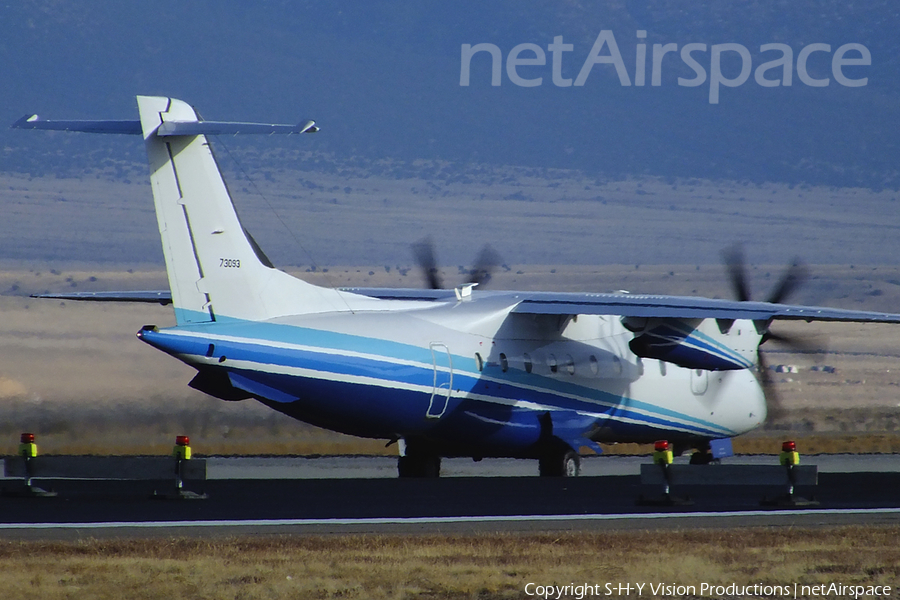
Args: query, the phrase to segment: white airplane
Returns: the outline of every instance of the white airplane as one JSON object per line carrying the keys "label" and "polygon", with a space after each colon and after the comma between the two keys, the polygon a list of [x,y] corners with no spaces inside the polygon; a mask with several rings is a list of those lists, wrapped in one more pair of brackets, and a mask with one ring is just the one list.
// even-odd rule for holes
{"label": "white airplane", "polygon": [[[789,270],[769,302],[750,302],[740,257],[734,253],[729,261],[738,300],[627,294],[481,291],[468,284],[452,290],[368,289],[330,289],[313,285],[275,269],[239,221],[206,136],[239,133],[304,133],[318,130],[312,120],[296,126],[202,121],[190,105],[172,98],[138,96],[140,121],[48,121],[25,116],[12,127],[144,135],[170,291],[55,295],[75,299],[172,302],[176,327],[144,326],[137,336],[198,370],[189,386],[226,401],[253,398],[296,419],[345,434],[398,442],[400,477],[438,476],[442,457],[536,457],[543,476],[575,476],[580,470],[579,452],[584,446],[599,452],[598,442],[649,442],[666,438],[679,450],[705,447],[711,440],[734,437],[760,426],[767,418],[766,377],[758,347],[769,338],[784,339],[768,330],[779,319],[900,323],[900,315],[781,304],[802,277],[798,268]],[[433,268],[433,255],[426,246],[422,263]]]}

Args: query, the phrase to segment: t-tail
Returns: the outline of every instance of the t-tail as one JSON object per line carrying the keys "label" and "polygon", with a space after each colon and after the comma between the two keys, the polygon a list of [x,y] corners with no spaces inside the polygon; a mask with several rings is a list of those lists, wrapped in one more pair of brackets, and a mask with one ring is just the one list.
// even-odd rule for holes
{"label": "t-tail", "polygon": [[145,141],[149,162],[152,190],[177,324],[182,325],[235,319],[259,321],[288,315],[348,310],[350,306],[364,300],[355,295],[316,286],[293,277],[275,268],[241,224],[206,136],[212,134],[258,133],[304,133],[318,130],[313,121],[308,121],[295,126],[202,121],[192,107],[182,101],[170,98],[137,96],[140,121],[44,121],[35,116],[25,117],[15,124],[15,128],[48,129],[102,133],[142,134]]}
{"label": "t-tail", "polygon": [[169,281],[178,324],[215,321],[227,318],[262,320],[285,315],[347,309],[338,292],[309,284],[274,268],[241,224],[195,109],[182,101],[168,98],[138,96],[138,103],[142,130],[150,166],[150,177]]}

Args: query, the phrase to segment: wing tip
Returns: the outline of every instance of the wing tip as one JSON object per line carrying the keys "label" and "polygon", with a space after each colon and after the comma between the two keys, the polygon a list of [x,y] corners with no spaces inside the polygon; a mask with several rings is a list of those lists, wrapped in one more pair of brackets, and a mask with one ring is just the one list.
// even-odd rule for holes
{"label": "wing tip", "polygon": [[28,125],[34,123],[40,120],[38,114],[27,114],[22,117],[13,123],[10,127],[12,129],[23,129],[34,128]]}

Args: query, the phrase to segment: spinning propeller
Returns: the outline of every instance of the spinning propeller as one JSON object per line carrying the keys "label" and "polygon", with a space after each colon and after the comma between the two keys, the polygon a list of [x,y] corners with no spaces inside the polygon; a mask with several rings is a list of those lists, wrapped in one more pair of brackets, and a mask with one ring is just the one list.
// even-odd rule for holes
{"label": "spinning propeller", "polygon": [[[424,272],[429,289],[444,289],[437,264],[433,240],[428,236],[411,246],[418,266]],[[485,244],[481,249],[472,268],[469,272],[468,284],[483,284],[490,280],[491,274],[500,263],[500,256],[489,244]]]}
{"label": "spinning propeller", "polygon": [[[785,412],[776,391],[767,360],[761,346],[769,341],[782,345],[798,353],[812,354],[823,353],[821,339],[814,336],[804,336],[780,334],[770,330],[770,322],[760,321],[755,323],[758,330],[762,335],[757,352],[757,360],[759,378],[766,398],[769,418],[781,416]],[[736,300],[748,302],[752,301],[746,272],[743,251],[739,244],[725,250],[723,255]],[[784,272],[775,288],[765,302],[779,304],[784,302],[800,288],[809,276],[809,269],[796,259]]]}

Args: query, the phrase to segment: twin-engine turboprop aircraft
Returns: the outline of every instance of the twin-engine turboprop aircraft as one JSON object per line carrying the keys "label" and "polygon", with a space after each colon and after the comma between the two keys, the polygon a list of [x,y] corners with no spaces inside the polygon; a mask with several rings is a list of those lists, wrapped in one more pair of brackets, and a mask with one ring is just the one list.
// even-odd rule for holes
{"label": "twin-engine turboprop aircraft", "polygon": [[317,130],[312,121],[296,126],[202,121],[191,106],[177,99],[138,96],[140,121],[48,121],[26,116],[12,127],[143,135],[171,292],[56,295],[76,299],[172,302],[177,325],[169,328],[143,327],[137,337],[198,370],[189,386],[224,400],[253,398],[296,419],[347,434],[399,442],[399,476],[438,476],[441,456],[538,458],[541,475],[577,475],[581,447],[599,450],[598,442],[646,442],[665,438],[680,448],[704,447],[710,440],[735,436],[758,427],[768,416],[758,347],[771,336],[770,323],[782,319],[899,323],[900,315],[781,304],[800,277],[791,269],[769,302],[750,302],[739,256],[730,260],[739,301],[627,294],[480,291],[470,284],[453,290],[329,289],[313,285],[275,269],[239,221],[208,142],[208,135],[243,133],[303,133]]}

